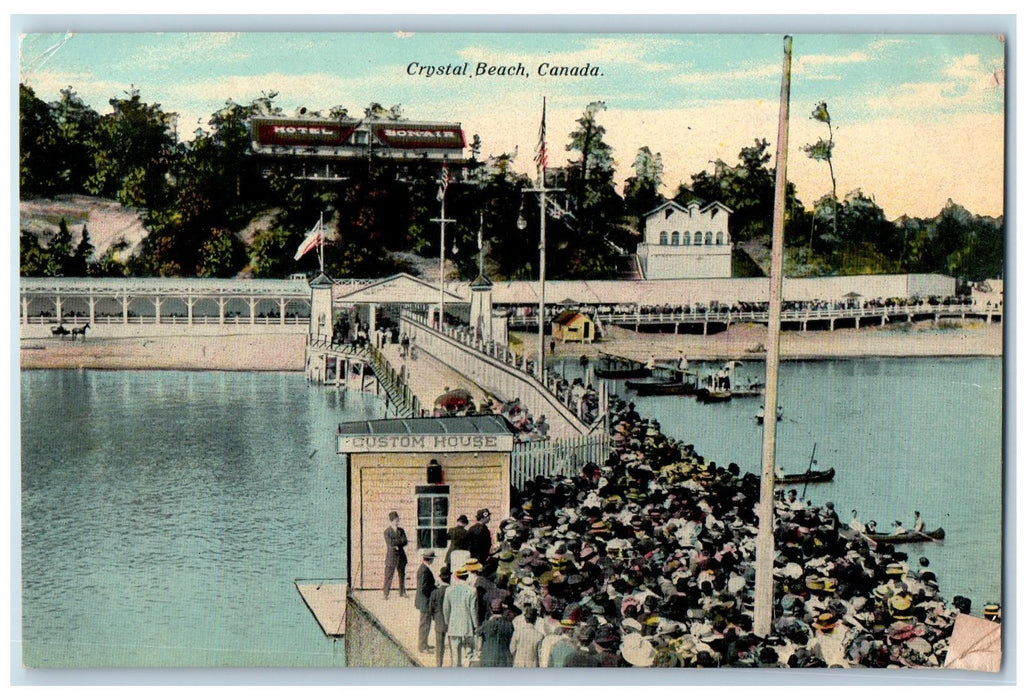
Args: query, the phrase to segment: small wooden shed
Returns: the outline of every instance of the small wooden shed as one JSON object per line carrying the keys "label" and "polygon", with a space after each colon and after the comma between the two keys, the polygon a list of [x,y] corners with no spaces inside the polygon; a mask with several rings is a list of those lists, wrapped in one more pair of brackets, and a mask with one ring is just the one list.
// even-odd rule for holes
{"label": "small wooden shed", "polygon": [[551,326],[551,333],[553,338],[566,342],[593,342],[595,335],[595,325],[590,317],[578,310],[566,310],[553,319]]}

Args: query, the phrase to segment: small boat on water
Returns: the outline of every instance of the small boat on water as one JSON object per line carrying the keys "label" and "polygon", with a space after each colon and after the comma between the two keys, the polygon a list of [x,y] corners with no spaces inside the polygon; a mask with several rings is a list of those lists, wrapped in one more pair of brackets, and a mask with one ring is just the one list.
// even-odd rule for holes
{"label": "small boat on water", "polygon": [[696,390],[696,396],[697,400],[706,403],[722,402],[731,400],[732,396],[732,391],[728,389],[717,389],[706,386]]}
{"label": "small boat on water", "polygon": [[687,395],[696,393],[696,384],[693,378],[690,382],[687,378],[683,380],[677,379],[640,381],[630,380],[625,381],[626,387],[641,396],[666,395]]}
{"label": "small boat on water", "polygon": [[823,471],[811,470],[805,472],[775,476],[775,483],[780,484],[811,483],[815,483],[832,481],[835,474],[833,467]]}
{"label": "small boat on water", "polygon": [[934,542],[944,540],[945,536],[944,529],[940,527],[934,530],[918,532],[919,531],[909,531],[902,533],[892,533],[870,532],[862,533],[868,538],[873,540],[878,543],[900,544],[901,543]]}
{"label": "small boat on water", "polygon": [[745,386],[736,386],[731,389],[733,398],[755,397],[763,396],[765,392],[765,388],[764,384],[757,382],[753,382]]}

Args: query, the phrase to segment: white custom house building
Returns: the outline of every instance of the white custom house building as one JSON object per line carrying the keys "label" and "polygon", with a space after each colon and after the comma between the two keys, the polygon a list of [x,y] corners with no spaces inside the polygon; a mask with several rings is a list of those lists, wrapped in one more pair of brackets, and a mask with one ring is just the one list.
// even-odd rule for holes
{"label": "white custom house building", "polygon": [[703,205],[697,202],[683,206],[674,201],[667,201],[645,215],[644,241],[637,246],[637,258],[644,279],[672,279],[731,278],[732,245],[728,231],[728,218],[733,211],[717,201]]}

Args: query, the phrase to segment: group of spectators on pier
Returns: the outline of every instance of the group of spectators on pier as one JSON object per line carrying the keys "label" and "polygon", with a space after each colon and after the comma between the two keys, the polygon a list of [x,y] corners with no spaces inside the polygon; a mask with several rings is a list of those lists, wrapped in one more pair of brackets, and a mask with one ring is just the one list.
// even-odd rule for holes
{"label": "group of spectators on pier", "polygon": [[[753,602],[759,477],[731,464],[724,468],[699,456],[692,447],[663,436],[656,421],[642,419],[631,405],[618,400],[611,412],[614,449],[604,465],[589,463],[576,477],[535,477],[514,495],[510,517],[499,524],[495,543],[485,552],[480,545],[465,562],[448,561],[442,577],[454,579],[442,602],[468,592],[453,590],[469,585],[474,601],[470,635],[459,652],[446,659],[438,649],[438,662],[498,666],[581,666],[938,667],[944,661],[956,614],[969,611],[970,601],[957,596],[950,605],[941,597],[927,558],[911,564],[904,553],[843,526],[832,505],[788,504],[781,493],[776,506],[773,631],[765,638],[753,633]],[[443,614],[433,618],[437,628],[454,620],[443,605]]]}

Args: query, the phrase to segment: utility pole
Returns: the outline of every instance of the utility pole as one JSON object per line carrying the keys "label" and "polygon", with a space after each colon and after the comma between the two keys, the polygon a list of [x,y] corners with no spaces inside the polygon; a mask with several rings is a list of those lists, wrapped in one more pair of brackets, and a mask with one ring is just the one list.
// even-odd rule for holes
{"label": "utility pole", "polygon": [[761,480],[758,513],[759,520],[756,547],[756,571],[753,631],[757,636],[766,637],[771,633],[774,600],[773,563],[775,554],[774,531],[774,508],[776,435],[782,287],[783,250],[788,130],[792,36],[785,36],[776,159],[775,196],[772,229],[772,248],[766,369],[766,387]]}

